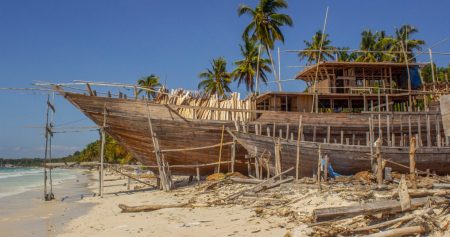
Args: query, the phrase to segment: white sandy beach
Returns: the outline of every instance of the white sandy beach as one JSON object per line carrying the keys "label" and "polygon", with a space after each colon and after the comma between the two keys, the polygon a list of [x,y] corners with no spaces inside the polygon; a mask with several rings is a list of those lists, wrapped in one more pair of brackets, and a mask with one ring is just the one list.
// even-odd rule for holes
{"label": "white sandy beach", "polygon": [[[198,203],[205,203],[213,201],[248,187],[248,185],[238,184],[225,184],[205,190],[206,187],[215,181],[204,181],[198,186],[194,183],[184,187],[180,187],[170,192],[150,189],[139,191],[127,191],[127,181],[125,177],[109,173],[105,178],[105,194],[103,198],[97,197],[89,197],[79,201],[84,204],[94,205],[87,213],[72,220],[64,226],[63,231],[58,233],[58,236],[68,237],[83,236],[292,236],[314,236],[314,229],[305,224],[312,222],[312,213],[314,209],[322,207],[343,206],[360,203],[367,198],[375,196],[372,191],[350,190],[343,192],[327,190],[318,191],[317,189],[305,187],[305,185],[292,183],[264,192],[264,196],[251,200],[242,197],[238,199],[240,203],[215,206],[188,208],[168,208],[149,212],[127,213],[122,213],[119,204],[125,204],[130,206],[185,203],[194,200]],[[366,219],[362,216],[339,221],[339,226],[346,228],[357,225],[364,225]],[[441,226],[447,226],[450,222],[450,216],[447,215],[438,220]],[[288,201],[288,205],[270,205],[273,200]],[[430,236],[446,236],[447,233],[434,233]],[[140,184],[131,184],[131,190],[136,186],[143,186]],[[94,185],[90,188],[98,190],[98,186]]]}
{"label": "white sandy beach", "polygon": [[[268,206],[261,209],[261,203],[256,203],[241,205],[231,205],[190,208],[171,208],[158,210],[150,212],[128,213],[122,213],[118,205],[122,203],[130,206],[152,204],[172,204],[185,202],[194,198],[206,201],[213,199],[218,196],[225,196],[236,191],[235,189],[222,189],[220,194],[213,191],[195,196],[207,183],[206,181],[198,187],[194,184],[167,192],[156,190],[126,192],[127,179],[116,180],[121,176],[110,174],[105,177],[105,194],[103,198],[95,197],[84,198],[81,202],[95,205],[88,213],[73,220],[65,226],[64,232],[58,235],[66,237],[85,236],[283,236],[288,233],[298,232],[305,236],[310,230],[298,224],[297,218],[308,218],[315,207],[322,205],[326,202],[342,205],[347,205],[351,203],[342,199],[337,195],[330,195],[324,199],[317,199],[314,191],[302,190],[306,195],[295,204],[296,210]],[[97,189],[96,185],[91,188]],[[241,185],[242,189],[246,185]]]}

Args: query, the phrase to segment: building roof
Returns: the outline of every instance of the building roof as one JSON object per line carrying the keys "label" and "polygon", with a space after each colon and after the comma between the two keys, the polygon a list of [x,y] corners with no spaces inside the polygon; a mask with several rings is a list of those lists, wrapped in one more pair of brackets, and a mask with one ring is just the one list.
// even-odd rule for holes
{"label": "building roof", "polygon": [[[296,75],[295,79],[299,79],[303,80],[308,81],[314,80],[315,76],[317,70],[325,72],[327,73],[329,69],[357,68],[372,69],[376,69],[391,68],[397,70],[401,69],[402,70],[406,70],[407,65],[404,63],[386,62],[344,62],[330,61],[321,62],[307,67]],[[408,66],[412,67],[413,66],[419,66],[423,64],[418,63],[409,63]],[[320,73],[319,76],[320,78]]]}

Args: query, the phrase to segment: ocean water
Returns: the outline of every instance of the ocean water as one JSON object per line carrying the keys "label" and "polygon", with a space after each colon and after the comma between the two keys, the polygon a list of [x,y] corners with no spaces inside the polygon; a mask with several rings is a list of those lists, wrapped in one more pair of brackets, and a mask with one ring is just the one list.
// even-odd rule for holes
{"label": "ocean water", "polygon": [[[0,198],[13,195],[27,191],[32,189],[43,188],[44,184],[44,173],[43,168],[0,168]],[[61,169],[53,169],[52,172],[52,176],[53,184],[55,185],[67,179],[74,179],[76,176],[73,171],[69,170]]]}

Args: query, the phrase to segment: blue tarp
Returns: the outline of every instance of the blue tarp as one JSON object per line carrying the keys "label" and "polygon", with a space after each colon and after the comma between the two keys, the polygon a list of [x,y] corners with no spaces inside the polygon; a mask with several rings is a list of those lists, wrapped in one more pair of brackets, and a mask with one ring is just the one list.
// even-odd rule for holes
{"label": "blue tarp", "polygon": [[[341,175],[340,174],[335,172],[330,162],[328,165],[328,173],[330,177],[330,178],[334,178],[339,176],[343,176]],[[322,159],[322,170],[325,165],[325,159]]]}
{"label": "blue tarp", "polygon": [[419,68],[418,66],[415,66],[411,68],[410,69],[411,85],[412,89],[419,89],[422,84],[420,75]]}
{"label": "blue tarp", "polygon": [[[413,66],[409,68],[409,72],[411,79],[411,88],[414,89],[418,89],[421,87],[422,83],[420,73],[419,66]],[[401,73],[399,80],[397,80],[398,86],[398,88],[408,89],[408,74],[406,70],[405,71]]]}

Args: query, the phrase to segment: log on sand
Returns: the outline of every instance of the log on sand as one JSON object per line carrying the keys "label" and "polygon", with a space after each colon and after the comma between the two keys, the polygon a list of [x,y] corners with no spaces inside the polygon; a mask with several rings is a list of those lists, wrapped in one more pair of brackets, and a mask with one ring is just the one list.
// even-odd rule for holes
{"label": "log on sand", "polygon": [[[401,203],[396,200],[385,200],[359,205],[337,207],[323,208],[313,210],[314,221],[318,222],[334,220],[338,220],[353,217],[359,215],[370,215],[378,213],[396,213],[401,212]],[[425,197],[419,198],[411,199],[411,210],[426,205],[430,199],[432,203],[440,204],[449,203],[450,201],[444,198],[432,197],[433,198]]]}
{"label": "log on sand", "polygon": [[121,209],[123,213],[138,212],[148,212],[157,210],[161,209],[170,208],[183,208],[190,207],[194,206],[190,203],[177,203],[179,204],[175,204],[155,205],[148,205],[134,206],[130,206],[123,204],[119,204],[119,208]]}
{"label": "log on sand", "polygon": [[365,237],[394,237],[403,236],[407,235],[420,234],[425,232],[425,228],[421,226],[412,226],[410,227],[404,227],[390,230],[377,233],[368,235]]}

